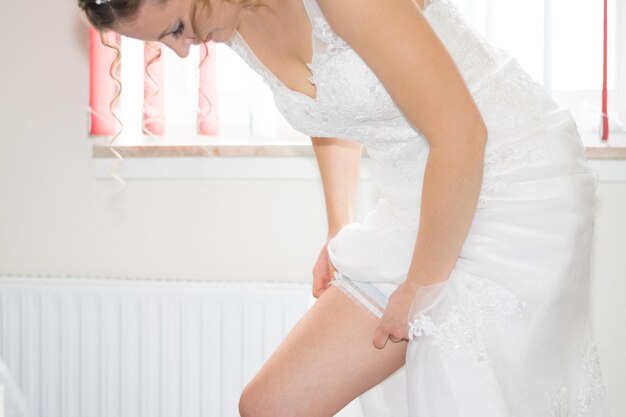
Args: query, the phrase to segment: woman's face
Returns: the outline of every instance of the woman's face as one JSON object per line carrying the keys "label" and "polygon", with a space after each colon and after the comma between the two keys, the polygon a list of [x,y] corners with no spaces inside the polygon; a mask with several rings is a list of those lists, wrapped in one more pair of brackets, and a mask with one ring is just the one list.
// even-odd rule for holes
{"label": "woman's face", "polygon": [[206,8],[199,4],[197,8],[197,27],[202,35],[202,39],[196,39],[191,25],[193,0],[167,0],[163,6],[158,0],[143,0],[135,17],[131,20],[121,20],[113,27],[114,31],[124,36],[146,41],[158,41],[169,47],[179,56],[183,58],[189,54],[189,48],[191,44],[200,44],[204,41],[225,42],[231,37],[239,22],[241,7],[234,5],[223,0],[210,0],[211,11],[207,13]]}

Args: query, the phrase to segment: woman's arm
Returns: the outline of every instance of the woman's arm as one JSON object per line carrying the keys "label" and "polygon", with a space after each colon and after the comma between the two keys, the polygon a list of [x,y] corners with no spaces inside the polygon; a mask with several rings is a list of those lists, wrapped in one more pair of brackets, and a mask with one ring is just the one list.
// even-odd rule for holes
{"label": "woman's arm", "polygon": [[418,5],[412,0],[317,0],[333,29],[356,51],[378,77],[406,116],[426,137],[431,148],[425,171],[421,202],[420,222],[416,244],[406,283],[413,288],[443,281],[449,277],[459,255],[474,215],[482,182],[484,149],[487,139],[487,130],[477,107],[462,77],[447,50],[429,24]]}
{"label": "woman's arm", "polygon": [[354,210],[361,154],[361,146],[358,142],[331,138],[321,138],[311,137],[321,175],[325,197],[328,225],[327,237],[313,270],[313,283],[312,294],[316,299],[327,289],[332,278],[335,270],[328,257],[327,246],[330,240],[336,235],[343,225],[352,222]]}
{"label": "woman's arm", "polygon": [[395,343],[408,338],[408,321],[411,308],[421,304],[422,295],[433,284],[437,290],[448,279],[456,263],[474,216],[482,182],[484,151],[487,140],[487,130],[481,115],[455,63],[414,0],[317,0],[333,29],[356,51],[378,77],[410,122],[424,134],[430,145],[430,151],[424,175],[419,228],[407,279],[392,294],[373,337],[373,346],[383,348],[389,338]]}
{"label": "woman's arm", "polygon": [[328,223],[328,239],[332,238],[344,225],[353,221],[361,155],[361,144],[356,141],[332,138],[325,138],[311,137],[313,147],[322,179]]}

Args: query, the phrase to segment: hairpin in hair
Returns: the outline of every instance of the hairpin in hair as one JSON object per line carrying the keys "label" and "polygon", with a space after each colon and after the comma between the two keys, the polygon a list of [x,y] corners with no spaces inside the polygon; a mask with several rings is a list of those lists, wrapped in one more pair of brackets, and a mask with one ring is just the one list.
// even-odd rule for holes
{"label": "hairpin in hair", "polygon": [[101,5],[109,2],[112,0],[95,0],[95,4],[97,5]]}

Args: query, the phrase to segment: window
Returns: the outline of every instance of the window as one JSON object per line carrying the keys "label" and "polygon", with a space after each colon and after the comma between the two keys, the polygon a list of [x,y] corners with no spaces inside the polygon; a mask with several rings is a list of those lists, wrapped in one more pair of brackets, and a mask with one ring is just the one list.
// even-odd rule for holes
{"label": "window", "polygon": [[[598,144],[601,107],[603,48],[603,2],[591,2],[587,0],[543,0],[519,2],[510,0],[454,0],[461,10],[482,34],[491,42],[507,50],[516,57],[533,79],[542,84],[558,103],[572,111],[584,141],[588,145]],[[626,22],[626,4],[620,0],[608,0],[608,88],[609,116],[614,125],[610,140],[617,144],[625,142],[624,131],[619,129],[618,122],[626,120],[626,32],[623,27]]]}
{"label": "window", "polygon": [[[144,70],[144,42],[122,36],[120,40],[122,58],[119,72],[122,88],[119,100],[115,108],[122,126],[119,137],[115,138],[114,146],[131,147],[161,146],[188,147],[235,145],[249,149],[237,153],[241,155],[260,153],[258,147],[288,145],[297,147],[310,146],[310,138],[292,129],[275,107],[270,89],[230,48],[222,44],[214,44],[217,63],[216,74],[216,94],[210,98],[218,119],[219,135],[199,135],[196,128],[199,93],[198,87],[201,46],[193,45],[187,59],[181,59],[167,47],[161,48],[163,78],[161,87],[164,98],[163,112],[166,127],[163,135],[151,135],[143,133],[143,112],[145,112],[144,83],[151,83]],[[96,145],[105,147],[110,137],[95,135]],[[108,109],[109,96],[107,102],[100,105],[100,109]],[[100,154],[111,154],[105,150]],[[108,77],[108,63],[105,73]],[[109,61],[112,56],[109,50]]]}
{"label": "window", "polygon": [[[164,135],[156,138],[142,133],[142,103],[144,83],[143,58],[143,43],[132,39],[123,38],[121,76],[123,88],[119,104],[119,114],[125,128],[115,144],[119,146],[174,146],[239,145],[242,149],[248,146],[252,154],[258,153],[256,146],[293,146],[303,148],[311,145],[308,137],[292,129],[275,108],[270,90],[256,73],[249,69],[238,56],[225,45],[216,45],[217,75],[215,103],[219,124],[219,136],[204,136],[196,134],[195,121],[198,98],[198,68],[200,47],[193,46],[189,57],[183,61],[167,48],[163,47],[165,104],[164,110],[167,127]],[[602,3],[585,0],[539,0],[522,2],[510,0],[453,0],[473,25],[491,42],[506,49],[517,58],[533,79],[543,84],[546,89],[561,105],[570,109],[574,115],[584,140],[589,145],[600,144],[599,134],[602,76],[602,46],[603,14]],[[609,0],[609,44],[608,63],[609,114],[614,126],[610,140],[626,142],[626,136],[616,123],[626,118],[626,3],[620,0]],[[99,144],[106,145],[105,138],[96,138]]]}

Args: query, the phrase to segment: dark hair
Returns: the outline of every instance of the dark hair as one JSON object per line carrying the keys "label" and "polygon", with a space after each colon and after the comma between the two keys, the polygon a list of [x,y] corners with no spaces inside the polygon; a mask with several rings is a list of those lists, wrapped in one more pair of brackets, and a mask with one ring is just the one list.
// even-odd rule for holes
{"label": "dark hair", "polygon": [[[101,32],[105,30],[112,30],[116,23],[120,20],[132,20],[136,15],[140,6],[144,0],[103,0],[99,1],[95,0],[78,0],[78,6],[83,12],[89,24]],[[208,0],[195,0],[192,6],[192,16],[196,16],[199,4],[206,12],[210,12],[210,4]],[[201,37],[197,31],[197,23],[195,18],[193,18],[191,24],[194,34],[199,38]],[[170,0],[149,0],[158,2],[159,5],[164,5]]]}
{"label": "dark hair", "polygon": [[[122,19],[132,20],[135,16],[143,0],[102,0],[105,2],[95,2],[98,0],[78,0],[78,6],[82,9],[89,24],[99,31],[108,30],[112,30],[116,22]],[[197,25],[197,16],[199,9],[210,15],[211,9],[210,0],[194,0],[192,6],[192,14],[191,25],[194,33],[197,39],[201,39],[201,35],[198,30]],[[248,7],[253,5],[257,2],[253,0],[224,0],[243,7]],[[156,1],[161,5],[165,4],[170,0],[149,0]]]}
{"label": "dark hair", "polygon": [[83,11],[90,25],[100,31],[112,29],[115,23],[120,19],[132,19],[137,12],[142,0],[111,0],[103,2],[96,2],[96,0],[78,0],[78,5]]}

